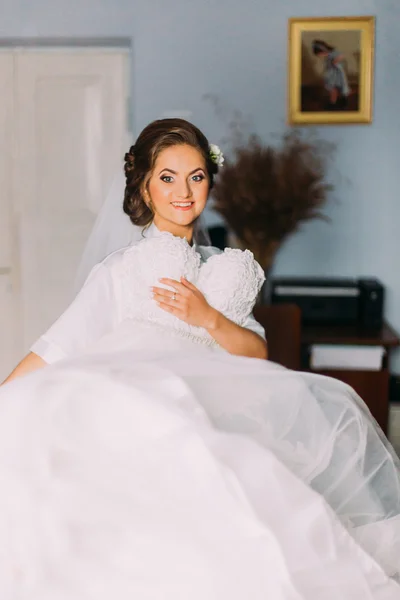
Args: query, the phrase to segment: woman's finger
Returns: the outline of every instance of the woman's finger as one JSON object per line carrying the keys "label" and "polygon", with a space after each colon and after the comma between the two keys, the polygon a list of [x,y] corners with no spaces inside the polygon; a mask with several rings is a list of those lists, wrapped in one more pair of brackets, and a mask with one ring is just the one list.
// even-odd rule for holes
{"label": "woman's finger", "polygon": [[163,302],[157,302],[158,307],[165,311],[173,314],[174,312],[174,308],[167,304]]}
{"label": "woman's finger", "polygon": [[161,278],[159,281],[166,285],[168,285],[173,288],[178,292],[182,294],[187,294],[188,292],[187,286],[183,285],[183,283],[177,281],[172,279],[166,278]]}
{"label": "woman's finger", "polygon": [[157,305],[163,310],[179,317],[179,316],[181,312],[180,308],[172,303],[168,303],[164,301],[156,301]]}
{"label": "woman's finger", "polygon": [[164,288],[152,287],[151,289],[152,293],[165,298],[172,298],[175,294],[175,297],[178,297],[179,293],[177,290],[168,290]]}
{"label": "woman's finger", "polygon": [[166,294],[164,292],[162,293],[153,292],[153,299],[157,302],[162,302],[167,304],[171,306],[174,306],[181,305],[183,300],[184,300],[182,296],[178,293],[173,294],[175,293],[170,292]]}
{"label": "woman's finger", "polygon": [[198,289],[197,287],[185,278],[183,277],[181,277],[181,279],[182,285],[192,291],[197,291]]}

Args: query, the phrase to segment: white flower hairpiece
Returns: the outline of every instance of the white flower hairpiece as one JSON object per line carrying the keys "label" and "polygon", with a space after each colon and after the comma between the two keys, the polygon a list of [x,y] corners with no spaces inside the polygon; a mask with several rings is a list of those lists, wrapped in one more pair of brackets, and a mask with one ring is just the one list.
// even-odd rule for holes
{"label": "white flower hairpiece", "polygon": [[212,162],[214,162],[218,167],[222,167],[224,162],[224,157],[222,152],[218,146],[214,144],[210,144],[209,149],[210,157]]}

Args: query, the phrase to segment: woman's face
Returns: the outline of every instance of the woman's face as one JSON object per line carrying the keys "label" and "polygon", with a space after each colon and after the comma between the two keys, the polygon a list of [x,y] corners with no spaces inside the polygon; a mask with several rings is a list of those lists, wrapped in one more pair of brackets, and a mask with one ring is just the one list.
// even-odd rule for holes
{"label": "woman's face", "polygon": [[191,241],[194,223],[206,206],[209,189],[209,181],[204,158],[198,150],[188,145],[176,145],[162,150],[156,160],[152,175],[148,183],[145,198],[146,203],[151,203],[151,208],[154,214],[154,223],[161,231],[169,231],[175,235],[185,236]]}

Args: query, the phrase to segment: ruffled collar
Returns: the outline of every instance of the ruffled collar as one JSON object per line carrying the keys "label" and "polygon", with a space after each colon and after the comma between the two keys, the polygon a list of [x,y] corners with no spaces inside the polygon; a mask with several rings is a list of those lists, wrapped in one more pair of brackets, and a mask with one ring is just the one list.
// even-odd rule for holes
{"label": "ruffled collar", "polygon": [[[148,238],[157,237],[163,233],[162,230],[161,232],[153,222],[143,233],[144,237]],[[195,241],[193,240],[192,248],[196,251],[197,251],[198,253],[199,249]]]}

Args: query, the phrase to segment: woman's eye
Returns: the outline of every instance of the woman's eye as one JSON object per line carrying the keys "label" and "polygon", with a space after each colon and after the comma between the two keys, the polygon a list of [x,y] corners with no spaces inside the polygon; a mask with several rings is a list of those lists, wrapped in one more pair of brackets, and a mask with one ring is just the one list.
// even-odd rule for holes
{"label": "woman's eye", "polygon": [[[172,176],[164,175],[160,178],[163,182],[167,183],[171,183],[173,182],[173,178]],[[195,182],[199,182],[203,180],[205,178],[203,174],[197,174],[192,177],[192,180]]]}

